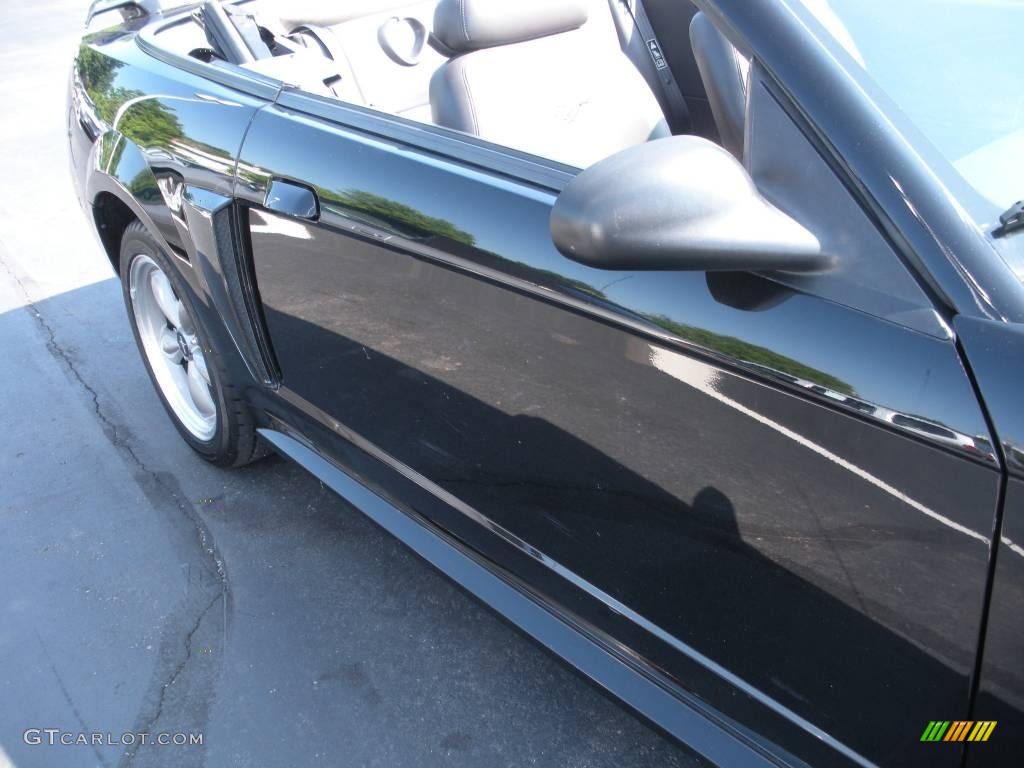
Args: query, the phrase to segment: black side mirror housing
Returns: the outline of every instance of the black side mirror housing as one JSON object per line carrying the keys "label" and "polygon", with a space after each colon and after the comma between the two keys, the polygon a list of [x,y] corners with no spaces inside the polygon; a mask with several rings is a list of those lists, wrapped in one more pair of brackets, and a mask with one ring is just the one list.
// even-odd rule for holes
{"label": "black side mirror housing", "polygon": [[822,271],[831,267],[834,260],[822,253],[818,238],[762,197],[744,167],[726,150],[707,140],[692,136],[678,136],[649,142],[624,150],[584,170],[566,186],[553,208],[549,224],[556,248],[568,258],[596,268],[615,270],[784,271],[793,272]]}

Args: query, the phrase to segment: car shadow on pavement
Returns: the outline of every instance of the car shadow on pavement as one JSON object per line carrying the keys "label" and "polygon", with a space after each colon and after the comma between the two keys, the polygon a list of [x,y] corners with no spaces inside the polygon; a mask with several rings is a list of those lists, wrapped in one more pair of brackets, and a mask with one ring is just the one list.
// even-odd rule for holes
{"label": "car shadow on pavement", "polygon": [[[329,404],[331,417],[503,528],[801,716],[843,738],[845,744],[871,757],[881,744],[905,743],[911,760],[922,703],[966,718],[968,676],[974,657],[953,646],[939,633],[915,626],[914,635],[930,637],[927,648],[908,640],[891,618],[860,601],[842,599],[812,579],[816,574],[791,568],[784,560],[771,559],[742,533],[733,502],[709,478],[692,488],[689,499],[669,491],[591,442],[536,415],[497,408],[467,392],[475,375],[459,367],[432,376],[419,366],[397,357],[384,352],[395,340],[366,331],[356,340],[290,314],[265,307],[267,322],[278,348],[313,356],[318,375],[290,382],[286,370],[284,382],[313,404]],[[874,705],[882,690],[895,710],[907,712],[912,723],[897,718],[869,734],[858,734],[857,714]],[[689,455],[685,446],[661,446],[660,461],[672,463]],[[522,402],[546,404],[543,375]],[[836,664],[836,650],[860,648],[858,664]],[[657,659],[670,672],[686,669],[670,658]],[[817,543],[826,559],[830,552],[823,540]],[[872,668],[871,677],[857,671]]]}
{"label": "car shadow on pavement", "polygon": [[[0,746],[14,765],[232,765],[381,764],[399,766],[466,765],[697,765],[696,758],[653,731],[485,610],[304,471],[275,456],[234,472],[205,464],[181,441],[153,392],[126,322],[118,283],[113,278],[0,313],[0,340],[10,363],[0,374],[7,434],[0,455],[0,510],[6,527],[0,551],[7,597],[0,605],[0,676],[11,684],[0,708]],[[35,725],[77,732],[200,732],[202,746],[29,746],[22,739],[22,729]]]}

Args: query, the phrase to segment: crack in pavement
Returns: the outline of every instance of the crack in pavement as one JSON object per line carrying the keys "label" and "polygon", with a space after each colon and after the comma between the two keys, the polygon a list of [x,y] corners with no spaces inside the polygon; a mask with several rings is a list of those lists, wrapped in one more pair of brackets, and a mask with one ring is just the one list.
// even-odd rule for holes
{"label": "crack in pavement", "polygon": [[183,501],[175,489],[165,482],[160,473],[148,467],[125,437],[121,435],[122,428],[103,411],[97,390],[85,380],[72,356],[58,342],[53,327],[39,310],[35,301],[25,284],[5,260],[0,249],[0,264],[18,287],[26,302],[25,308],[34,318],[38,326],[46,336],[46,346],[51,355],[66,368],[73,378],[90,396],[94,413],[99,420],[103,431],[113,446],[127,455],[130,460],[173,500],[180,511],[185,514],[197,529],[197,537],[203,551],[212,556],[214,567],[223,582],[228,582],[222,559],[216,556],[212,536],[199,516],[191,506]]}
{"label": "crack in pavement", "polygon": [[156,478],[156,473],[149,469],[126,440],[120,436],[117,424],[103,412],[97,392],[82,376],[70,354],[57,342],[55,331],[43,314],[39,311],[35,301],[25,284],[4,259],[0,249],[0,264],[18,287],[26,302],[24,307],[34,318],[37,325],[47,337],[46,346],[51,355],[61,363],[78,383],[91,397],[93,410],[109,440],[117,448],[125,452],[142,471]]}
{"label": "crack in pavement", "polygon": [[[163,713],[167,692],[184,672],[192,658],[192,639],[217,601],[222,601],[225,609],[225,624],[221,631],[226,632],[228,607],[231,598],[229,580],[224,563],[210,531],[196,510],[179,491],[173,475],[150,468],[138,454],[125,435],[128,430],[120,425],[105,411],[98,392],[84,377],[71,353],[60,344],[54,326],[39,309],[34,298],[25,283],[3,257],[4,249],[0,246],[0,264],[24,297],[24,309],[31,315],[44,338],[46,348],[50,355],[90,397],[93,411],[107,440],[141,472],[149,482],[145,483],[136,475],[136,480],[156,507],[156,503],[145,485],[151,485],[191,526],[194,539],[199,545],[198,561],[203,570],[214,574],[219,587],[213,598],[198,614],[184,638],[185,655],[173,668],[163,684],[157,683],[159,693],[154,709],[147,716],[140,710],[136,721],[143,725],[135,731],[146,733],[157,724]],[[85,723],[71,701],[69,693],[57,674],[59,685],[83,728]],[[138,752],[124,754],[121,765],[130,767]],[[188,606],[187,600],[182,607],[187,618]],[[58,671],[50,660],[55,676]],[[106,762],[97,754],[98,759],[106,766]]]}
{"label": "crack in pavement", "polygon": [[[184,644],[185,654],[170,674],[167,681],[162,685],[154,712],[135,729],[140,733],[151,733],[153,728],[157,725],[162,715],[168,691],[184,671],[192,657],[192,641],[207,615],[216,603],[225,598],[224,592],[219,592],[199,614],[194,624],[184,638]],[[138,754],[137,749],[126,753],[119,764],[119,768],[130,768]]]}
{"label": "crack in pavement", "polygon": [[[46,645],[38,631],[34,629],[34,632],[42,650],[48,662],[64,698],[68,704],[84,733],[92,733],[92,731],[85,722],[73,700],[68,689],[59,673]],[[109,768],[109,764],[105,759],[102,753],[90,742],[93,751],[97,759],[105,768]]]}

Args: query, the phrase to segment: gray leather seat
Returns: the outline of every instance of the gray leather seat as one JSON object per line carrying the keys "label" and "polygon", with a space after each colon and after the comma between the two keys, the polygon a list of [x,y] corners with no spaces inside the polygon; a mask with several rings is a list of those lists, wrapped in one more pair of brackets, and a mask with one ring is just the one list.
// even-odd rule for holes
{"label": "gray leather seat", "polygon": [[341,100],[424,122],[430,122],[429,85],[431,76],[447,59],[425,43],[433,17],[436,0],[277,0],[275,10],[280,26],[304,45],[333,60],[338,79],[332,86],[333,94]]}
{"label": "gray leather seat", "polygon": [[434,16],[434,35],[457,55],[437,70],[429,85],[433,122],[494,142],[582,168],[625,148],[671,134],[650,87],[611,37],[602,37],[583,30],[591,3],[586,0],[440,0]]}
{"label": "gray leather seat", "polygon": [[749,61],[736,49],[703,12],[699,12],[692,18],[690,26],[690,38],[693,52],[703,81],[722,146],[741,159],[743,155],[746,107],[749,78]]}

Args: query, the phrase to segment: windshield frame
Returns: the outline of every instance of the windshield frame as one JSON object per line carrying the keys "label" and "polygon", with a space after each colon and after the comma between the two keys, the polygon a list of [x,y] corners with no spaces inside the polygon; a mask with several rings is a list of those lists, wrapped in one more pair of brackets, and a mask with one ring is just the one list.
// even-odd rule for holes
{"label": "windshield frame", "polygon": [[[890,95],[883,84],[857,60],[846,47],[809,6],[808,0],[785,0],[819,42],[828,48],[839,64],[870,93],[872,100],[889,118],[893,126],[915,150],[932,170],[939,181],[965,211],[975,226],[988,240],[1020,280],[1024,280],[1024,238],[999,236],[999,215],[1006,210],[989,200],[957,169],[953,160],[940,150],[918,125]],[[1024,179],[1022,179],[1020,193],[1016,199],[1024,199]],[[859,39],[851,35],[850,40],[855,46]],[[843,22],[837,15],[836,21]]]}
{"label": "windshield frame", "polygon": [[692,0],[743,54],[757,59],[803,118],[812,140],[935,298],[937,308],[949,319],[955,314],[1024,323],[1024,285],[1012,264],[1024,266],[1024,235],[995,238],[979,224],[968,204],[976,193],[950,164],[800,0],[753,2],[749,0]]}

